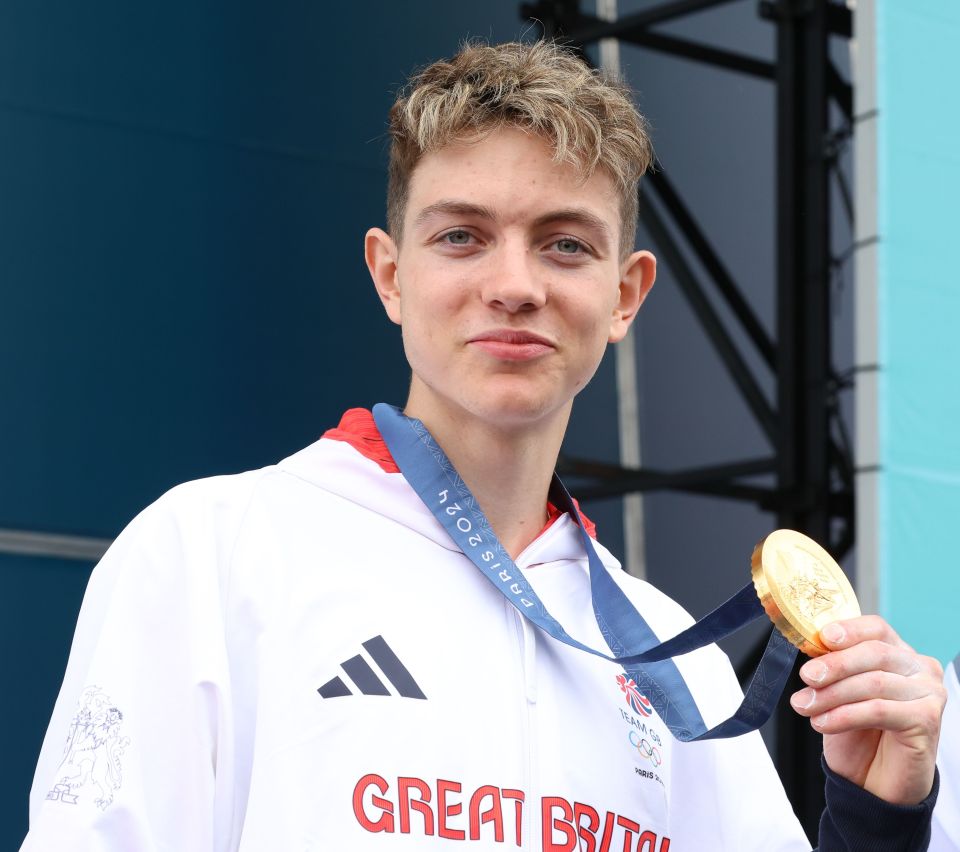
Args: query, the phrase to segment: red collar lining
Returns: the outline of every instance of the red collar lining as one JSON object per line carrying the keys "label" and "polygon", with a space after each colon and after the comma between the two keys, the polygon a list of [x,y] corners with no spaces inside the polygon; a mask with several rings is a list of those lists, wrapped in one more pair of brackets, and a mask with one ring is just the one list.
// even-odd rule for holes
{"label": "red collar lining", "polygon": [[[351,408],[344,413],[338,426],[325,432],[323,438],[345,442],[350,445],[365,457],[375,462],[387,473],[400,473],[399,468],[390,453],[377,428],[371,411],[363,408]],[[565,514],[552,504],[547,502],[548,519],[540,535],[550,528],[558,518]],[[591,537],[596,538],[596,527],[581,511],[585,529]]]}

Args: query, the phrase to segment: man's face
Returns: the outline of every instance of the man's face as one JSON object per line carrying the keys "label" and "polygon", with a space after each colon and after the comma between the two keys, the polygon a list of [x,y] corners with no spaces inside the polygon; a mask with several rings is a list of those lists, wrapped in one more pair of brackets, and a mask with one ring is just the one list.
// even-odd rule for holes
{"label": "man's face", "polygon": [[556,415],[567,416],[573,397],[593,376],[608,342],[621,339],[654,278],[654,260],[648,252],[637,252],[622,262],[619,250],[619,201],[612,180],[599,170],[585,182],[573,166],[553,162],[549,147],[538,137],[510,128],[497,131],[476,144],[453,144],[423,157],[413,174],[400,246],[376,228],[367,235],[367,260],[390,319],[401,325],[406,355],[414,373],[407,413],[428,420],[435,414],[478,417],[502,428],[536,423]]}

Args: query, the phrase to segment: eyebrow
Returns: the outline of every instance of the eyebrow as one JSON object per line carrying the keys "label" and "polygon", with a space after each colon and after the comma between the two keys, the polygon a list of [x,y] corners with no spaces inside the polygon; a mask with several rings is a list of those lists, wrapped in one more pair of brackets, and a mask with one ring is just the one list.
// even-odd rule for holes
{"label": "eyebrow", "polygon": [[[613,238],[608,224],[601,218],[583,207],[571,207],[550,211],[536,218],[533,223],[534,227],[540,227],[553,222],[564,221],[584,226],[598,233],[602,239],[608,242]],[[451,199],[445,199],[429,205],[419,212],[414,221],[414,227],[418,227],[431,218],[442,215],[469,216],[493,221],[498,217],[491,208],[473,203]]]}
{"label": "eyebrow", "polygon": [[612,240],[612,234],[606,222],[595,214],[584,208],[576,207],[572,208],[565,208],[549,212],[537,218],[533,224],[537,227],[559,221],[570,222],[585,227],[594,231],[607,243]]}
{"label": "eyebrow", "polygon": [[413,226],[418,227],[431,218],[441,215],[469,216],[492,220],[496,218],[494,212],[491,208],[467,202],[454,200],[441,200],[426,207],[418,213]]}

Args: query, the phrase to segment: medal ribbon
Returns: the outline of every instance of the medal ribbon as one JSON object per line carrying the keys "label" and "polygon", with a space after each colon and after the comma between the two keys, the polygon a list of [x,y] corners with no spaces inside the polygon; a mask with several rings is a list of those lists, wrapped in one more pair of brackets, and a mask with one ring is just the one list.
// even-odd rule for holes
{"label": "medal ribbon", "polygon": [[770,717],[790,673],[798,650],[774,629],[736,714],[709,730],[672,658],[713,643],[765,614],[751,583],[689,628],[662,643],[602,564],[577,508],[556,474],[550,486],[550,499],[559,509],[568,512],[577,525],[588,561],[592,603],[598,627],[613,656],[576,641],[548,611],[501,544],[471,492],[421,421],[404,416],[397,408],[381,403],[373,407],[375,422],[403,476],[463,552],[518,611],[554,639],[622,666],[676,738],[683,742],[736,736],[757,729]]}

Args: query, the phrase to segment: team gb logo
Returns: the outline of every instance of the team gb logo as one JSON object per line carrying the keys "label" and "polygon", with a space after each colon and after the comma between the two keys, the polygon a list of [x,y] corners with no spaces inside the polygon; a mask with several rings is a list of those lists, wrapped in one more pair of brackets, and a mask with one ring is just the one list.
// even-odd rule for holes
{"label": "team gb logo", "polygon": [[649,717],[652,713],[653,709],[650,702],[639,690],[634,680],[621,674],[616,676],[617,682],[621,691],[625,696],[626,702],[636,714],[645,717]]}

